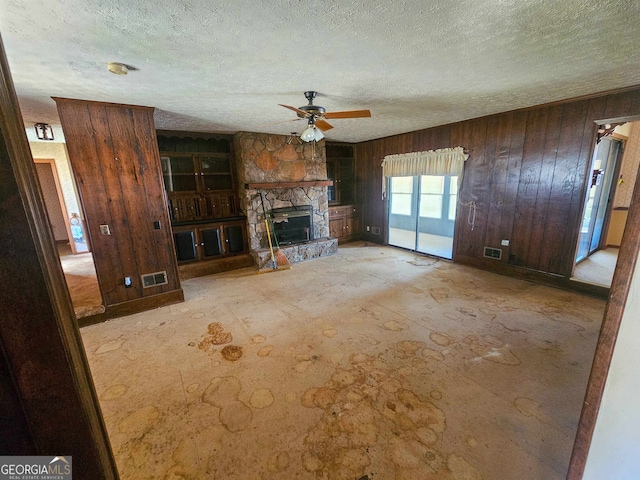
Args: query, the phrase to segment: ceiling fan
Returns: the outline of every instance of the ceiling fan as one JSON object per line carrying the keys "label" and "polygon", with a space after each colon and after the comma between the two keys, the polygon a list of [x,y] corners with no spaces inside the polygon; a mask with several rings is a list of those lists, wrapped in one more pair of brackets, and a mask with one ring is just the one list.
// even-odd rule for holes
{"label": "ceiling fan", "polygon": [[299,118],[304,119],[308,119],[308,127],[301,135],[301,139],[308,142],[313,140],[318,141],[324,137],[322,131],[326,131],[334,127],[324,119],[333,119],[362,118],[371,117],[371,112],[367,110],[337,111],[328,113],[324,107],[312,104],[318,93],[314,91],[307,91],[303,93],[309,104],[297,108],[289,105],[279,104],[281,106],[296,112]]}

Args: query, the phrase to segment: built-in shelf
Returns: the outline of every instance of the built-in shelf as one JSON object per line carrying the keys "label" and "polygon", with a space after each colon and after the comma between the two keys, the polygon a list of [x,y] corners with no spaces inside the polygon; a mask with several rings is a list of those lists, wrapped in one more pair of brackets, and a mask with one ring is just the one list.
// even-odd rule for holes
{"label": "built-in shelf", "polygon": [[287,182],[280,182],[258,183],[249,183],[245,184],[245,189],[268,189],[291,188],[295,188],[299,187],[303,188],[308,187],[312,187],[333,186],[333,180],[318,180],[316,181],[309,181]]}

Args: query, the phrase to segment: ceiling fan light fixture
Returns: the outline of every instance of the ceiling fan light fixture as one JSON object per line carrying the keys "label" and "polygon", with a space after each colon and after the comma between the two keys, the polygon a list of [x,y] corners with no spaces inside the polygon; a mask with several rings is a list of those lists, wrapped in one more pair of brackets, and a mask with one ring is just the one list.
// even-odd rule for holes
{"label": "ceiling fan light fixture", "polygon": [[315,127],[314,128],[314,140],[317,142],[323,139],[324,138],[324,134],[323,133],[319,128]]}
{"label": "ceiling fan light fixture", "polygon": [[315,127],[313,124],[309,124],[309,126],[302,133],[300,137],[303,141],[308,142],[314,141],[316,138]]}

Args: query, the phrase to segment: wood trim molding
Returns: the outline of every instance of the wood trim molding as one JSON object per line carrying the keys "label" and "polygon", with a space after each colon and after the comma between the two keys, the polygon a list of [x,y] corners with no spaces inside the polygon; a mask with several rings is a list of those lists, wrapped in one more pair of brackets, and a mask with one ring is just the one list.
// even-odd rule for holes
{"label": "wood trim molding", "polygon": [[606,307],[589,379],[567,476],[567,480],[580,480],[583,475],[611,362],[630,287],[633,274],[636,267],[637,257],[640,247],[640,175],[636,180],[628,217],[618,256],[618,260],[611,286],[609,300]]}
{"label": "wood trim molding", "polygon": [[67,102],[69,103],[90,104],[98,106],[113,107],[122,107],[134,109],[149,110],[154,111],[155,107],[136,105],[123,104],[111,102],[95,101],[76,99],[61,97],[51,97],[56,103],[59,101]]}
{"label": "wood trim molding", "polygon": [[52,170],[58,198],[63,215],[65,219],[65,226],[70,247],[73,254],[78,254],[70,227],[71,226],[68,220],[68,210],[64,198],[59,178],[59,174],[56,166],[55,159],[39,159],[34,158],[34,163],[49,164]]}
{"label": "wood trim molding", "polygon": [[[6,256],[1,276],[11,276],[11,282],[2,282],[0,298],[4,311],[0,319],[1,348],[29,425],[29,435],[39,455],[52,455],[62,450],[76,456],[74,472],[78,478],[117,479],[118,473],[75,317],[39,186],[4,48],[0,39],[0,131],[2,147],[0,165],[3,169],[10,163],[10,173],[1,179],[4,207],[3,219],[12,226],[4,232],[3,248],[7,248],[6,252],[24,256],[13,260]],[[4,303],[9,296],[15,301]]]}
{"label": "wood trim molding", "polygon": [[315,181],[309,181],[287,182],[279,182],[257,183],[249,183],[245,184],[245,189],[268,189],[299,188],[314,187],[331,186],[335,183],[331,180],[319,180]]}

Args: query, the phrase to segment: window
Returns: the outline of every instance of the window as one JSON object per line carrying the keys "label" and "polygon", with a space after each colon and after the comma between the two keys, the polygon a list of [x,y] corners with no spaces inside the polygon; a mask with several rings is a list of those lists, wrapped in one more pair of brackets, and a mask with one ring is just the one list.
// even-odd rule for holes
{"label": "window", "polygon": [[441,214],[443,205],[444,183],[444,176],[421,176],[420,180],[421,182],[420,189],[421,193],[420,200],[420,217],[427,218],[441,218]]}
{"label": "window", "polygon": [[398,215],[406,215],[410,216],[412,213],[413,177],[391,177],[391,191],[392,195],[391,200],[391,214]]}

